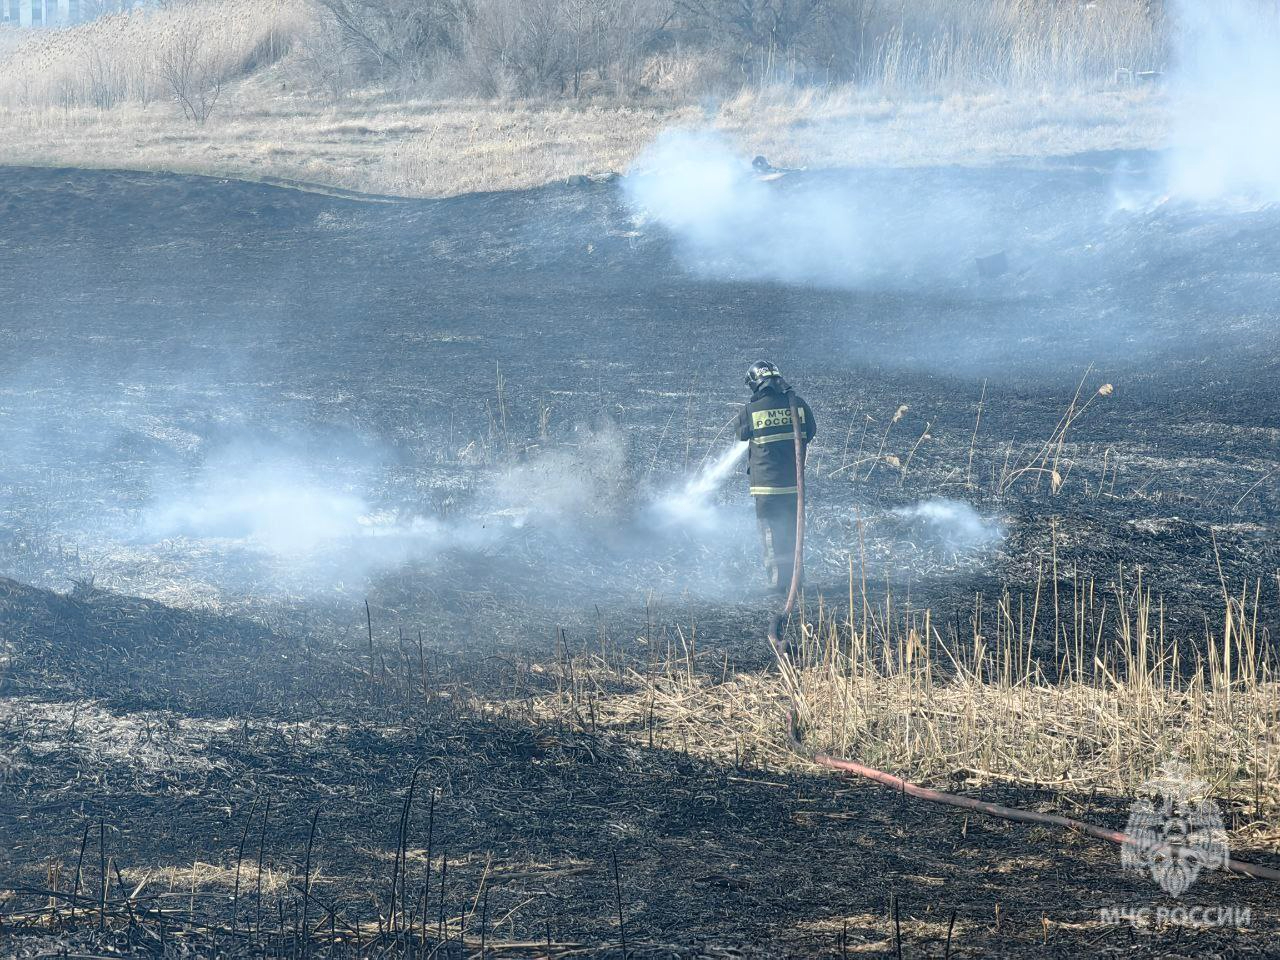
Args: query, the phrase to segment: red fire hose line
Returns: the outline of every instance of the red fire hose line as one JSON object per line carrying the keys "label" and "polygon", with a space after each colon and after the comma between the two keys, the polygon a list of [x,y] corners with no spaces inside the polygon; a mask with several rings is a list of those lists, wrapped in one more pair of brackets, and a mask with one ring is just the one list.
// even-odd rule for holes
{"label": "red fire hose line", "polygon": [[[1113,830],[1062,816],[1026,811],[921,787],[887,773],[850,761],[819,753],[812,758],[815,763],[837,770],[863,776],[908,796],[961,808],[1012,821],[1056,826],[1121,845],[1138,843],[1135,839],[1121,831]],[[1280,870],[1228,858],[1224,866],[1227,871],[1261,879],[1280,881]],[[1159,856],[1172,855],[1175,851],[1169,843],[1152,847],[1152,854]]]}
{"label": "red fire hose line", "polygon": [[[815,763],[832,769],[865,777],[907,796],[968,810],[1011,821],[1060,827],[1074,832],[1120,845],[1138,842],[1127,834],[1063,816],[1031,812],[922,787],[888,773],[851,761],[819,753],[811,758]],[[771,619],[768,637],[779,657],[784,656],[781,638],[781,631],[797,600],[803,560],[804,528],[804,442],[794,393],[788,393],[795,449],[797,489],[796,549],[791,584],[783,610]],[[1280,870],[1229,858],[1224,865],[1227,871],[1261,879],[1280,881]],[[1176,853],[1172,845],[1162,844],[1151,851],[1156,856],[1168,856]],[[793,733],[796,725],[792,722],[792,743],[801,753],[806,750]]]}

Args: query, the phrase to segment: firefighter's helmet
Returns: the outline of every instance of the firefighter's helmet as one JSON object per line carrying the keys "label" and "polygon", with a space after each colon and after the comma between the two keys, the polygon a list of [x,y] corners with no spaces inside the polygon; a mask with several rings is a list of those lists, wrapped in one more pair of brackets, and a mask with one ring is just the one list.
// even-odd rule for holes
{"label": "firefighter's helmet", "polygon": [[748,370],[746,377],[746,384],[753,392],[760,391],[771,379],[779,384],[783,383],[780,371],[774,363],[761,360],[752,364]]}

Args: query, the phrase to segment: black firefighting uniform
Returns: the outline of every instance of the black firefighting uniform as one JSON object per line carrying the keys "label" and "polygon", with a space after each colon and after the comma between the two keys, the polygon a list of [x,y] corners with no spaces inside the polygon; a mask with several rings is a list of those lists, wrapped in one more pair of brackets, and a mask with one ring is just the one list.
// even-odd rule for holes
{"label": "black firefighting uniform", "polygon": [[[793,429],[787,394],[774,385],[768,384],[752,397],[739,414],[737,434],[739,440],[750,442],[748,464],[750,491],[754,498],[762,541],[765,568],[770,587],[783,593],[789,590],[794,569],[798,496]],[[801,432],[806,445],[816,436],[816,421],[807,403],[796,394],[795,399],[801,422]]]}

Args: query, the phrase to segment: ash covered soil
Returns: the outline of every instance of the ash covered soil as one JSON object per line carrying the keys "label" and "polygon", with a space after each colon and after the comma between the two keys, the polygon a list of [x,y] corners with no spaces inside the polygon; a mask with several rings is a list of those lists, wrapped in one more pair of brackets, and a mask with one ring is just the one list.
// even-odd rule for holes
{"label": "ash covered soil", "polygon": [[[1276,934],[1274,893],[1262,883],[1213,875],[1195,887],[1196,903],[1251,906],[1249,930],[1142,933],[1097,923],[1099,907],[1153,902],[1151,881],[1121,872],[1118,852],[1070,836],[974,818],[826,776],[710,763],[643,731],[601,729],[592,714],[548,720],[529,705],[568,683],[573,657],[591,653],[642,673],[697,633],[693,668],[713,675],[770,669],[751,508],[737,467],[722,493],[691,497],[687,482],[725,447],[746,365],[775,359],[813,406],[822,431],[810,454],[808,604],[847,605],[852,579],[936,614],[962,641],[974,603],[1093,581],[1099,594],[1130,589],[1135,572],[1163,598],[1166,630],[1194,651],[1228,590],[1257,583],[1259,625],[1269,639],[1278,609],[1276,344],[1280,211],[1117,205],[1116,169],[1138,179],[1157,157],[1097,155],[1003,167],[864,172],[852,189],[918,195],[968,198],[1011,227],[998,236],[1009,270],[983,279],[972,261],[994,253],[992,235],[955,234],[944,276],[781,282],[759,265],[788,256],[761,238],[748,256],[711,257],[636,214],[616,182],[432,201],[356,198],[209,178],[24,168],[0,171],[0,575],[0,819],[5,951],[34,955],[51,949],[250,950],[247,925],[269,949],[295,951],[305,850],[316,809],[310,914],[371,937],[390,900],[402,801],[418,767],[404,875],[416,903],[433,863],[428,914],[479,953],[478,926],[510,955],[621,954],[618,900],[634,956],[893,955],[895,899],[904,955],[941,957],[954,910],[952,955],[1267,955]],[[57,868],[65,891],[84,848],[86,886],[96,885],[99,822],[120,881],[171,918],[168,936],[16,921],[44,905]],[[984,786],[982,797],[1124,827],[1128,799]],[[783,193],[840,176],[807,173],[768,186]],[[887,238],[908,227],[888,214],[871,226]],[[1235,849],[1236,856],[1277,864],[1275,851]],[[1056,439],[1075,396],[1087,409]],[[230,879],[243,846],[240,894]]]}

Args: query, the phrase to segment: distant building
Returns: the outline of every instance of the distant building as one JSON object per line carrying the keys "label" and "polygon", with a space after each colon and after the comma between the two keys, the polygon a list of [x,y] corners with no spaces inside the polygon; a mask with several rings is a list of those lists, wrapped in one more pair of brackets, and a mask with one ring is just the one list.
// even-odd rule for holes
{"label": "distant building", "polygon": [[108,12],[127,9],[135,4],[132,0],[0,0],[0,24],[24,27],[53,27],[74,24]]}

